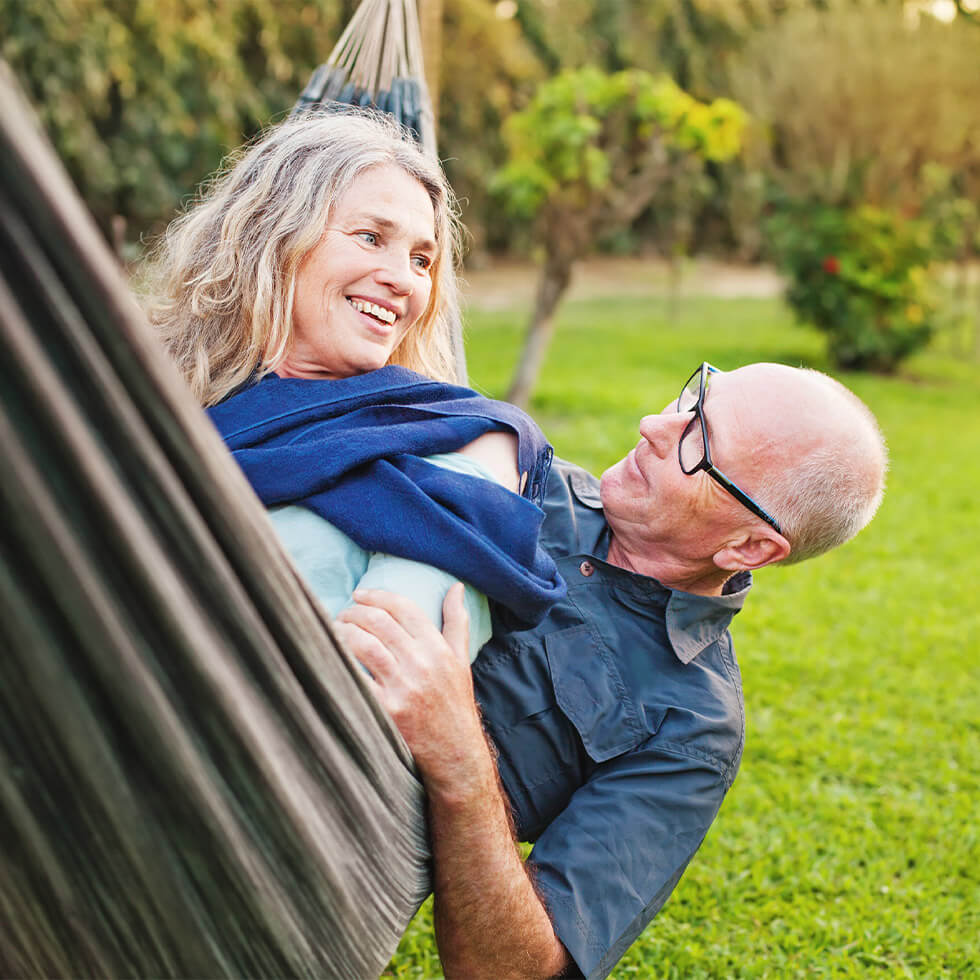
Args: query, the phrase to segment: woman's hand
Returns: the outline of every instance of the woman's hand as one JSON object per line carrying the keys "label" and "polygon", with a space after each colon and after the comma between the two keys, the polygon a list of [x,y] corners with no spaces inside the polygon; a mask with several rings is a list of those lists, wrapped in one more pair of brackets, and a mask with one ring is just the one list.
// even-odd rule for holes
{"label": "woman's hand", "polygon": [[474,697],[468,657],[468,619],[463,602],[463,586],[457,582],[447,593],[443,606],[444,627],[441,633],[413,602],[397,594],[380,590],[359,590],[354,593],[355,605],[342,611],[336,619],[338,636],[373,676],[369,682],[382,705],[387,709],[410,749],[429,792],[455,794],[468,788],[464,784],[482,768],[475,761],[486,753],[484,736]]}

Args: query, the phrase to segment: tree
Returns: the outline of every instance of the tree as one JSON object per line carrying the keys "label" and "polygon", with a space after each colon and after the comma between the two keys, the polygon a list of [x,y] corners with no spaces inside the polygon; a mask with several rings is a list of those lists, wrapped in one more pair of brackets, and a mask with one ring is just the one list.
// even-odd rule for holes
{"label": "tree", "polygon": [[21,0],[0,0],[0,52],[18,75],[60,157],[104,233],[119,246],[126,225],[134,238],[170,218],[180,199],[187,197],[228,152],[290,108],[313,68],[331,49],[341,25],[337,0],[312,0],[302,5],[277,4],[272,0],[217,0],[203,5],[192,0],[49,0],[40,4],[26,4]]}
{"label": "tree", "polygon": [[553,332],[555,311],[571,280],[575,260],[588,253],[600,237],[627,226],[648,206],[665,182],[699,177],[707,160],[723,161],[738,152],[745,115],[736,103],[721,98],[708,105],[695,100],[669,79],[634,69],[606,75],[593,67],[564,73],[540,86],[529,106],[508,118],[505,130],[509,161],[495,177],[494,186],[513,214],[533,221],[535,237],[545,253],[535,303],[522,355],[507,398],[526,406]]}

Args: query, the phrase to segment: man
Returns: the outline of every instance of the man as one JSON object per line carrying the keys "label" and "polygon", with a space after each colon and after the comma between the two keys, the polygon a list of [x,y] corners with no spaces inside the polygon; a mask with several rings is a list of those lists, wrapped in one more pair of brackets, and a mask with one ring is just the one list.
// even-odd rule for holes
{"label": "man", "polygon": [[[543,540],[568,584],[568,595],[536,629],[511,633],[501,621],[470,672],[464,656],[465,625],[455,586],[447,596],[442,636],[404,600],[386,593],[367,593],[343,618],[342,636],[375,677],[373,685],[411,747],[427,790],[433,851],[436,935],[447,977],[604,977],[665,902],[713,821],[740,762],[744,727],[741,684],[727,625],[745,601],[754,568],[811,558],[851,538],[871,519],[881,498],[887,456],[875,419],[855,396],[824,374],[761,363],[724,374],[704,363],[663,413],[641,419],[639,444],[597,482],[582,470],[558,462],[549,477]],[[537,842],[525,867],[516,855],[512,814],[518,838]]]}

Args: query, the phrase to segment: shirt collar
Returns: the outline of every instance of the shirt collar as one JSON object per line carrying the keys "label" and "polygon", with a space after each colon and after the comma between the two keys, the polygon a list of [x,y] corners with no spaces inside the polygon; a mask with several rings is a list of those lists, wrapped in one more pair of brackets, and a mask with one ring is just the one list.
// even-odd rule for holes
{"label": "shirt collar", "polygon": [[728,628],[733,617],[742,608],[752,583],[751,574],[747,572],[739,572],[726,583],[724,594],[717,596],[706,596],[671,590],[666,612],[667,633],[673,649],[681,663],[688,664],[705,649],[720,638]]}

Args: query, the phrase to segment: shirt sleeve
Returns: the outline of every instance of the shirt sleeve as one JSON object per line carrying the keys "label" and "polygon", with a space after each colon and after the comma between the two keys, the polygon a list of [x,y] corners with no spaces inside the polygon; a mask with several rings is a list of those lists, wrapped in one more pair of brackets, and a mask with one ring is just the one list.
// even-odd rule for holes
{"label": "shirt sleeve", "polygon": [[584,977],[594,980],[606,977],[627,949],[663,906],[704,838],[721,805],[728,785],[724,777],[702,756],[658,749],[655,736],[642,746],[599,767],[588,782],[577,790],[566,808],[537,841],[528,860],[528,868],[553,921],[555,930]]}

